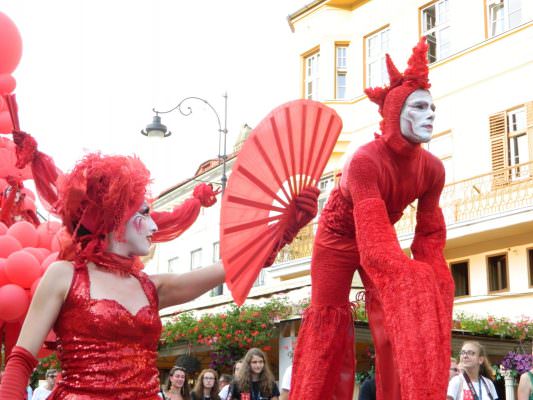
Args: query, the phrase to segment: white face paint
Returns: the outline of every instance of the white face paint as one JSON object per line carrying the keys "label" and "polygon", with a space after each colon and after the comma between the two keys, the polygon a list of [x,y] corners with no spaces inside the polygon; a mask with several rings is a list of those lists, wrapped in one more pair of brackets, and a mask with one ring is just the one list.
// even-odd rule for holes
{"label": "white face paint", "polygon": [[121,255],[129,257],[132,256],[143,256],[149,253],[153,233],[157,231],[157,226],[150,215],[150,210],[147,204],[143,203],[139,210],[127,221],[125,228],[123,241],[119,241],[115,238],[114,233],[111,234],[110,241],[109,251]]}
{"label": "white face paint", "polygon": [[408,140],[413,143],[428,143],[431,139],[433,128],[433,123],[435,116],[435,106],[431,94],[426,90],[418,89],[409,95],[404,104],[400,116],[400,125],[402,135]]}

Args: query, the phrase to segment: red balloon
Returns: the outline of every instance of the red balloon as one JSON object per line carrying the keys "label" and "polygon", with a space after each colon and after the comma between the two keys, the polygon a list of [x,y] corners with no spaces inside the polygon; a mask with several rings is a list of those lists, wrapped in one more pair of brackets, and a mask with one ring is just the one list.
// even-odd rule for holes
{"label": "red balloon", "polygon": [[7,257],[5,271],[8,278],[11,282],[16,284],[23,288],[31,289],[33,282],[41,276],[42,272],[39,262],[32,254],[23,250],[19,250]]}
{"label": "red balloon", "polygon": [[[16,86],[16,81],[14,77],[13,77],[9,74],[0,74],[0,95],[3,94],[9,94],[13,92]],[[2,109],[2,107],[0,104],[0,109]]]}
{"label": "red balloon", "polygon": [[13,284],[8,284],[0,287],[0,319],[7,321],[13,321],[22,317],[26,312],[29,306],[29,300],[24,289],[17,285]]}
{"label": "red balloon", "polygon": [[61,249],[60,234],[61,236],[60,232],[58,232],[52,237],[50,249],[54,252],[59,252]]}
{"label": "red balloon", "polygon": [[6,263],[6,259],[2,258],[0,258],[0,286],[2,286],[10,282],[5,272]]}
{"label": "red balloon", "polygon": [[45,270],[55,261],[57,261],[57,256],[60,254],[58,253],[60,252],[56,251],[52,253],[51,252],[49,256],[45,258],[41,264],[41,269],[43,270],[43,274]]}
{"label": "red balloon", "polygon": [[23,200],[23,210],[30,210],[36,213],[36,206],[34,202],[31,198],[26,196]]}
{"label": "red balloon", "polygon": [[3,222],[0,222],[0,235],[4,235],[7,232],[8,228]]}
{"label": "red balloon", "polygon": [[22,249],[22,247],[18,240],[13,237],[9,235],[2,235],[4,236],[0,236],[0,257],[3,258],[7,258],[10,254],[14,252]]}
{"label": "red balloon", "polygon": [[3,57],[0,57],[0,73],[10,73],[14,71],[20,60],[22,52],[22,40],[19,32],[16,26],[11,19],[4,14],[0,12],[0,53]]}
{"label": "red balloon", "polygon": [[18,240],[20,244],[24,247],[36,247],[38,240],[38,234],[33,224],[29,222],[25,221],[20,221],[15,223],[8,228],[7,234],[13,237]]}
{"label": "red balloon", "polygon": [[51,248],[51,243],[54,236],[59,230],[61,228],[61,224],[56,221],[48,221],[41,224],[37,227],[38,239],[38,247],[49,249]]}
{"label": "red balloon", "polygon": [[12,125],[11,117],[9,111],[5,110],[1,112],[0,113],[0,133],[8,134],[12,132],[13,128],[13,123]]}
{"label": "red balloon", "polygon": [[38,261],[41,264],[48,255],[49,255],[50,251],[46,249],[44,249],[33,247],[25,247],[24,250],[25,251],[33,255]]}

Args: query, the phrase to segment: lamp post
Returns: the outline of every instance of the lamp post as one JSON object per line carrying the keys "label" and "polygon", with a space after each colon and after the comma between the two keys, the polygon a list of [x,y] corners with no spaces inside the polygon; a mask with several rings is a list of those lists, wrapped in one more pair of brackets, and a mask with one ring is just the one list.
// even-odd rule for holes
{"label": "lamp post", "polygon": [[[172,131],[167,131],[167,127],[161,123],[161,118],[158,114],[165,114],[177,110],[184,116],[190,116],[192,113],[192,109],[189,105],[185,110],[181,108],[186,103],[192,101],[200,101],[209,107],[214,113],[217,119],[219,136],[218,158],[222,160],[222,172],[221,183],[222,193],[224,193],[227,181],[226,172],[226,162],[227,158],[226,149],[227,125],[227,93],[223,94],[224,100],[224,126],[222,127],[221,121],[218,113],[214,107],[206,100],[202,98],[193,96],[187,97],[181,100],[176,106],[169,110],[165,111],[159,111],[154,108],[152,110],[155,114],[152,122],[146,126],[145,130],[141,130],[142,134],[149,137],[167,137],[171,135]],[[221,143],[222,145],[222,155],[221,152]]]}

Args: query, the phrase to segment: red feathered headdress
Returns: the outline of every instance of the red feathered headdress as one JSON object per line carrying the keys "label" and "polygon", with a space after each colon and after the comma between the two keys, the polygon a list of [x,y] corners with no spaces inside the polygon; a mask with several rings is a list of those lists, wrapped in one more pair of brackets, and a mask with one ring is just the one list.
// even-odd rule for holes
{"label": "red feathered headdress", "polygon": [[408,66],[403,74],[399,72],[389,55],[390,54],[386,54],[386,63],[389,76],[389,85],[382,87],[368,88],[364,90],[368,98],[379,106],[379,112],[383,115],[384,108],[389,95],[401,88],[403,91],[412,93],[415,89],[430,89],[430,85],[428,77],[427,52],[428,48],[425,37],[421,37],[417,45],[413,48],[413,52],[408,62]]}
{"label": "red feathered headdress", "polygon": [[421,89],[427,90],[431,87],[428,76],[427,53],[428,47],[425,37],[421,37],[419,42],[414,48],[411,56],[408,61],[408,66],[403,74],[399,72],[388,54],[386,56],[386,63],[390,81],[388,86],[364,89],[368,98],[379,106],[379,111],[383,118],[380,124],[383,138],[392,149],[396,152],[405,154],[409,154],[414,147],[420,147],[416,144],[411,143],[402,137],[400,129],[400,116],[403,105],[408,96],[416,90]]}
{"label": "red feathered headdress", "polygon": [[72,235],[75,242],[78,229],[82,226],[92,234],[96,236],[102,236],[115,231],[118,235],[118,238],[122,238],[126,223],[140,207],[145,199],[146,188],[150,180],[149,172],[141,161],[137,157],[117,156],[103,156],[96,153],[88,155],[75,166],[72,172],[64,176],[59,185],[59,192],[58,211],[68,232]]}

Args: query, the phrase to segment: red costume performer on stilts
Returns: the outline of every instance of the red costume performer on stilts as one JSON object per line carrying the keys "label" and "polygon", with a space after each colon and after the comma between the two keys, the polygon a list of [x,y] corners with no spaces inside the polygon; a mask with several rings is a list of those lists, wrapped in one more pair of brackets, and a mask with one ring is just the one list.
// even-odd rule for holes
{"label": "red costume performer on stilts", "polygon": [[[358,269],[365,287],[367,310],[376,352],[377,400],[436,400],[445,398],[447,384],[454,284],[443,255],[446,233],[439,199],[444,183],[444,169],[442,163],[417,143],[407,140],[400,121],[406,99],[418,89],[430,98],[426,55],[427,46],[423,38],[414,49],[407,70],[401,75],[387,55],[390,86],[366,90],[369,99],[377,103],[383,119],[381,123],[382,135],[358,149],[346,163],[339,187],[333,191],[321,216],[315,241],[311,267],[312,295],[310,308],[305,313],[296,348],[293,369],[293,387],[290,393],[290,399],[352,399],[355,367],[354,356],[354,331],[349,296],[353,274]],[[400,218],[404,209],[418,198],[417,225],[411,249],[414,259],[408,258],[400,247],[393,226]],[[417,374],[420,365],[424,366],[424,375]]]}

